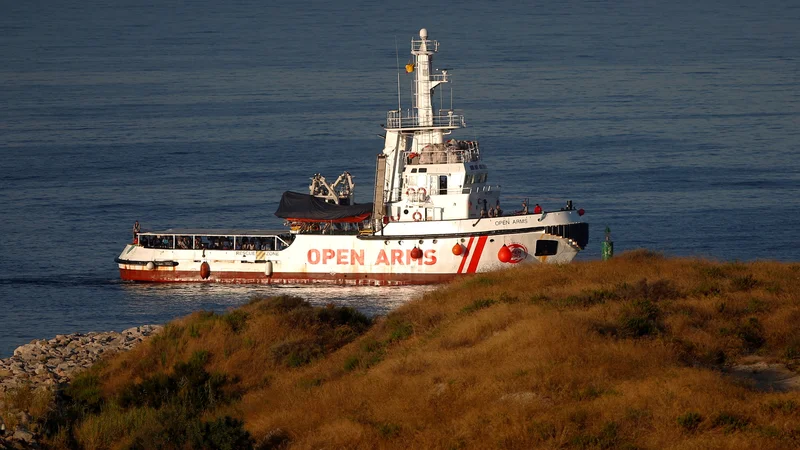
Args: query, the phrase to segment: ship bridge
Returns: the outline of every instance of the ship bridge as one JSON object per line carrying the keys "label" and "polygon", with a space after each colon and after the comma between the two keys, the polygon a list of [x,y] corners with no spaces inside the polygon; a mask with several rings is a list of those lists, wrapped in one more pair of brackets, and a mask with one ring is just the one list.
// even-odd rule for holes
{"label": "ship bridge", "polygon": [[453,220],[480,217],[481,212],[498,205],[500,188],[487,184],[487,167],[482,162],[478,141],[444,139],[455,130],[466,127],[465,116],[452,107],[452,91],[449,108],[440,104],[434,109],[434,92],[445,83],[450,83],[450,75],[446,69],[433,70],[432,59],[439,49],[439,42],[428,38],[427,30],[422,28],[417,39],[412,39],[411,46],[413,62],[406,65],[406,74],[413,74],[412,90],[413,108],[405,109],[400,107],[398,93],[398,108],[387,113],[386,123],[382,125],[386,132],[383,152],[377,157],[373,217],[378,224],[387,216],[395,221]]}
{"label": "ship bridge", "polygon": [[451,139],[443,143],[425,145],[418,151],[411,150],[403,152],[406,159],[406,166],[424,164],[452,164],[477,162],[481,160],[479,145],[477,141],[471,141]]}

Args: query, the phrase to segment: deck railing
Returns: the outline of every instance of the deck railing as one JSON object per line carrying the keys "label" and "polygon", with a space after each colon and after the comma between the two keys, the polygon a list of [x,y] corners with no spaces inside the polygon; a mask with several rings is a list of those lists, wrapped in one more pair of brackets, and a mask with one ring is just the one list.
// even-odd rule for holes
{"label": "deck railing", "polygon": [[422,45],[424,42],[426,47],[426,51],[431,52],[438,52],[439,41],[434,40],[430,40],[414,39],[412,42],[412,52],[417,52],[421,51]]}
{"label": "deck railing", "polygon": [[456,129],[466,127],[464,115],[460,114],[440,114],[432,116],[432,122],[429,126],[421,124],[419,115],[414,112],[393,110],[387,113],[387,120],[385,125],[387,129],[410,129],[427,127]]}
{"label": "deck railing", "polygon": [[404,156],[409,159],[408,164],[411,165],[434,164],[448,164],[470,162],[476,162],[480,160],[480,152],[478,148],[473,149],[459,150],[429,151],[424,151],[417,153],[409,151],[404,152]]}

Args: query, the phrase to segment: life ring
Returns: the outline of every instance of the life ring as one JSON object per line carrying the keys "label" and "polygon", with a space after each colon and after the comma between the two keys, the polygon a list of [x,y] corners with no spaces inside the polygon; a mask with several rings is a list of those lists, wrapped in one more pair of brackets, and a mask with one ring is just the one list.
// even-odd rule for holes
{"label": "life ring", "polygon": [[414,213],[412,217],[413,217],[414,221],[421,221],[422,219],[422,214],[418,211]]}
{"label": "life ring", "polygon": [[413,196],[416,192],[414,188],[408,188],[405,193],[407,197],[409,197]]}
{"label": "life ring", "polygon": [[420,189],[416,192],[419,194],[420,198],[421,199],[425,199],[427,196],[427,190],[424,188],[418,188]]}

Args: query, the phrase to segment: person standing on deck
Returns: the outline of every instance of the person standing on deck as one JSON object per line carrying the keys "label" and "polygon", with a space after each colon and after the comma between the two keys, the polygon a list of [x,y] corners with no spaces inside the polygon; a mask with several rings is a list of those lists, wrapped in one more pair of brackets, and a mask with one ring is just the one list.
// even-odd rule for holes
{"label": "person standing on deck", "polygon": [[134,225],[133,226],[133,243],[135,244],[139,243],[138,242],[137,236],[140,231],[140,226],[138,221],[135,221]]}

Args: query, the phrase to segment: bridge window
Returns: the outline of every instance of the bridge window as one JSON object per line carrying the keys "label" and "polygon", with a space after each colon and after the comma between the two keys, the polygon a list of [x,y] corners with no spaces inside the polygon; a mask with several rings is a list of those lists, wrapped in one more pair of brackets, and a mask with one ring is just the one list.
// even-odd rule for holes
{"label": "bridge window", "polygon": [[535,256],[548,256],[557,254],[558,248],[558,241],[552,240],[538,240],[536,244]]}
{"label": "bridge window", "polygon": [[447,176],[445,175],[440,175],[439,178],[439,195],[443,195],[447,194]]}

